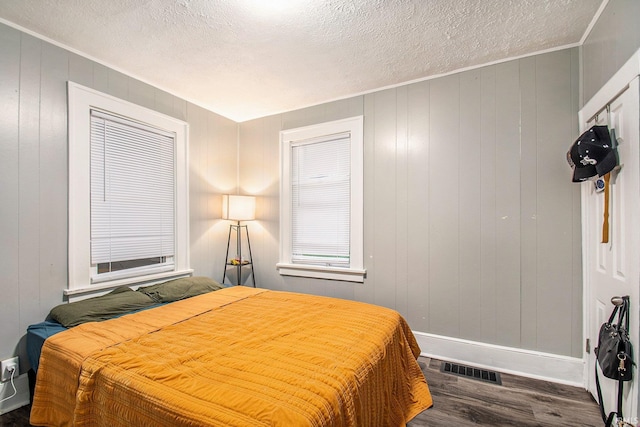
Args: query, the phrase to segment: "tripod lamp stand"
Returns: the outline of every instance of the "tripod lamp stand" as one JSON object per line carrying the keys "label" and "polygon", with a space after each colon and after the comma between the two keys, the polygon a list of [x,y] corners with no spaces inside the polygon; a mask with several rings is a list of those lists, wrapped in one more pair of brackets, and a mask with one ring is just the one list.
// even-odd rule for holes
{"label": "tripod lamp stand", "polygon": [[[230,225],[228,239],[224,270],[222,284],[227,278],[234,285],[238,286],[243,284],[251,275],[253,287],[257,287],[256,286],[248,228],[247,225],[241,225],[241,221],[255,220],[255,197],[251,196],[229,195],[223,195],[222,204],[222,218],[228,220],[237,222]],[[229,258],[229,253],[232,237],[235,230],[236,252],[235,258]],[[248,250],[248,257],[243,257],[242,248],[242,235],[243,230],[246,237],[246,241]]]}

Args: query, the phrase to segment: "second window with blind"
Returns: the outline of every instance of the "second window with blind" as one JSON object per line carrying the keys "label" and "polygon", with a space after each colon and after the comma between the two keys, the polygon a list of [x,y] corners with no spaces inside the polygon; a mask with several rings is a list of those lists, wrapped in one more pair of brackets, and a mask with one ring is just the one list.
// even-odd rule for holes
{"label": "second window with blind", "polygon": [[363,147],[362,116],[305,127],[281,131],[281,221],[280,261],[277,266],[280,274],[285,275],[358,282],[363,282],[365,273],[363,262]]}

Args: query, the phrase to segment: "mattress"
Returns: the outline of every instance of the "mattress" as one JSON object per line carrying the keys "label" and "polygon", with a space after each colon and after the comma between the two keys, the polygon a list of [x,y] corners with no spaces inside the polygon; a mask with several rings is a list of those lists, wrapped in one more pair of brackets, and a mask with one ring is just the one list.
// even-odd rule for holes
{"label": "mattress", "polygon": [[404,426],[408,420],[433,404],[426,381],[416,360],[420,350],[406,322],[393,310],[362,303],[323,297],[242,287],[233,287],[99,323],[87,323],[56,334],[45,341],[42,351],[30,421],[32,425],[61,426],[337,426]]}
{"label": "mattress", "polygon": [[42,322],[28,326],[27,330],[26,347],[28,359],[33,370],[37,373],[42,346],[46,339],[58,333],[68,329],[56,321],[50,320],[46,320]]}

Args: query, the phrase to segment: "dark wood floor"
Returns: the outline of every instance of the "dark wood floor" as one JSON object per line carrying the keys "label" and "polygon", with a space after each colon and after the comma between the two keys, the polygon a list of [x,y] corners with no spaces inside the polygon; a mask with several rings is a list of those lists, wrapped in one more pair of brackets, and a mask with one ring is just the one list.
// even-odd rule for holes
{"label": "dark wood floor", "polygon": [[[577,388],[505,374],[501,374],[503,385],[496,385],[439,372],[440,361],[420,358],[420,362],[430,387],[434,401],[434,406],[420,414],[409,423],[407,427],[460,427],[481,425],[496,427],[504,426],[535,427],[578,426],[593,427],[602,425],[597,405],[586,390]],[[0,416],[0,426],[28,427],[29,407],[27,406]]]}
{"label": "dark wood floor", "polygon": [[602,426],[598,405],[594,401],[589,393],[583,389],[501,373],[502,385],[496,385],[440,372],[440,361],[420,358],[419,361],[429,384],[434,402],[434,406],[418,415],[409,423],[407,427],[431,427],[502,426],[537,427],[578,426],[591,427]]}

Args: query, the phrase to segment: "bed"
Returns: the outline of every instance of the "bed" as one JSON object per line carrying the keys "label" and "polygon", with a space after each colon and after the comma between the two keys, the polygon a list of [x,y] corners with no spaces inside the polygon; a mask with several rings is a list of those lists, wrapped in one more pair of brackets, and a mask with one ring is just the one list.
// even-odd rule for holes
{"label": "bed", "polygon": [[242,287],[229,287],[122,315],[102,321],[81,323],[46,338],[40,352],[35,391],[31,412],[30,424],[46,426],[338,426],[404,426],[410,419],[433,404],[426,381],[416,360],[420,350],[405,320],[396,311],[364,303],[310,295]]}

